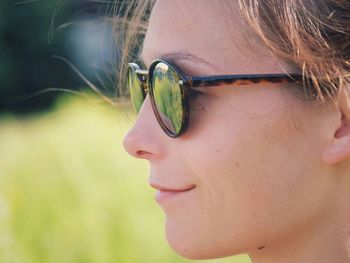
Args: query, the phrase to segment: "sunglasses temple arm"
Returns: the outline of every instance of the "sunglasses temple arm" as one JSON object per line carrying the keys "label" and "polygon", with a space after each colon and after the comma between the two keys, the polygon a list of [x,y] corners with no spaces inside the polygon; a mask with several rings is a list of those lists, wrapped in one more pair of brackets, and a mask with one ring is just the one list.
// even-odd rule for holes
{"label": "sunglasses temple arm", "polygon": [[273,74],[266,74],[264,75],[227,75],[219,76],[197,77],[193,77],[188,80],[191,87],[202,87],[211,86],[232,85],[234,84],[239,85],[246,85],[252,83],[266,82],[273,83],[280,83],[289,82],[289,83],[302,81],[302,76],[300,75]]}

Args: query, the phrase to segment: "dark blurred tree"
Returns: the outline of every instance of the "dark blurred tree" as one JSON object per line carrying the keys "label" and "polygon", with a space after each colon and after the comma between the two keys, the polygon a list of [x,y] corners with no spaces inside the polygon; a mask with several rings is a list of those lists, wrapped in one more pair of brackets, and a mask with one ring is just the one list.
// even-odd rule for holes
{"label": "dark blurred tree", "polygon": [[93,6],[90,1],[35,0],[0,0],[0,113],[6,111],[17,113],[26,113],[46,109],[50,107],[56,96],[63,92],[48,92],[38,96],[33,96],[38,92],[53,88],[76,90],[86,85],[71,68],[61,60],[52,56],[56,55],[68,58],[71,52],[65,43],[65,36],[67,29],[65,25],[73,22],[77,15],[82,13],[86,14],[86,10],[91,13],[97,13],[96,2]]}

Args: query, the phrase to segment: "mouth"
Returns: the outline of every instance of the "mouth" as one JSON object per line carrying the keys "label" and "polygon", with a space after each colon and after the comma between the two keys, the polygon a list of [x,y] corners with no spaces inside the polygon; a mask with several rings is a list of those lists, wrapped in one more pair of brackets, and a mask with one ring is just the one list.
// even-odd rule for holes
{"label": "mouth", "polygon": [[186,186],[181,188],[177,188],[173,187],[175,188],[170,187],[162,186],[158,184],[154,183],[151,182],[150,184],[152,188],[159,190],[157,191],[170,192],[181,192],[190,190],[194,188],[196,186],[194,185]]}
{"label": "mouth", "polygon": [[187,187],[179,188],[171,188],[158,185],[154,184],[151,183],[151,186],[157,190],[155,197],[155,199],[157,202],[157,203],[161,204],[168,201],[181,198],[186,196],[195,189],[195,185],[191,185]]}

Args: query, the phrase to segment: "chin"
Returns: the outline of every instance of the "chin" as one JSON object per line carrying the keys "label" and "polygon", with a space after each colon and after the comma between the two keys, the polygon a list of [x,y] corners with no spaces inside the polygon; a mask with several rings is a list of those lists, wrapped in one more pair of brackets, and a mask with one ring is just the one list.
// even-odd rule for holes
{"label": "chin", "polygon": [[245,254],[251,250],[255,251],[256,248],[261,247],[262,240],[257,240],[255,236],[247,235],[239,231],[234,231],[229,235],[224,235],[223,233],[219,233],[214,230],[213,231],[205,232],[205,230],[208,230],[208,226],[200,226],[200,224],[188,225],[182,221],[182,224],[175,220],[168,220],[166,222],[166,239],[171,248],[179,255],[187,259],[196,260],[215,259]]}
{"label": "chin", "polygon": [[212,239],[208,238],[203,238],[203,236],[197,233],[192,232],[182,228],[172,228],[171,225],[167,225],[166,232],[166,238],[168,243],[173,250],[179,255],[185,258],[193,260],[215,259],[225,257],[232,256],[244,253],[244,250],[240,249],[236,249],[232,246],[223,247],[219,244],[215,244]]}
{"label": "chin", "polygon": [[170,246],[176,253],[185,258],[190,259],[207,259],[211,258],[205,251],[203,247],[203,242],[199,242],[200,236],[194,232],[197,231],[191,231],[187,228],[183,226],[179,226],[173,222],[167,220],[166,225],[166,237],[167,241]]}
{"label": "chin", "polygon": [[197,247],[199,246],[195,244],[192,244],[189,242],[187,240],[181,243],[177,242],[176,243],[171,240],[172,239],[167,238],[169,244],[174,251],[179,255],[187,259],[194,260],[205,260],[222,258],[237,255],[245,253],[241,251],[240,252],[236,252],[232,250],[228,251],[224,251],[219,248],[217,248],[207,245],[209,246],[205,248],[201,247]]}
{"label": "chin", "polygon": [[187,259],[194,260],[196,260],[211,259],[219,257],[214,254],[210,253],[202,248],[198,248],[196,245],[192,244],[191,243],[192,240],[185,240],[182,242],[175,241],[168,237],[167,236],[167,240],[172,249],[179,255]]}

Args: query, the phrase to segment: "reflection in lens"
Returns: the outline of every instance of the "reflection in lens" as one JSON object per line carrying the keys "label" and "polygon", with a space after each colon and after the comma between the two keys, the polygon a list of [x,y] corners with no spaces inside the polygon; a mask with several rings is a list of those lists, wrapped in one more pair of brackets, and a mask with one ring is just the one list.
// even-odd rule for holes
{"label": "reflection in lens", "polygon": [[131,99],[134,111],[137,113],[139,112],[145,97],[144,91],[141,85],[141,81],[139,80],[137,75],[134,70],[130,69],[128,75],[128,85],[130,92]]}
{"label": "reflection in lens", "polygon": [[177,73],[166,64],[161,62],[156,65],[156,66],[153,72],[153,80],[152,78],[154,99],[159,114],[165,126],[174,134],[179,134],[182,125],[184,112],[183,108],[182,101],[181,89],[179,85],[179,81],[180,79]]}

